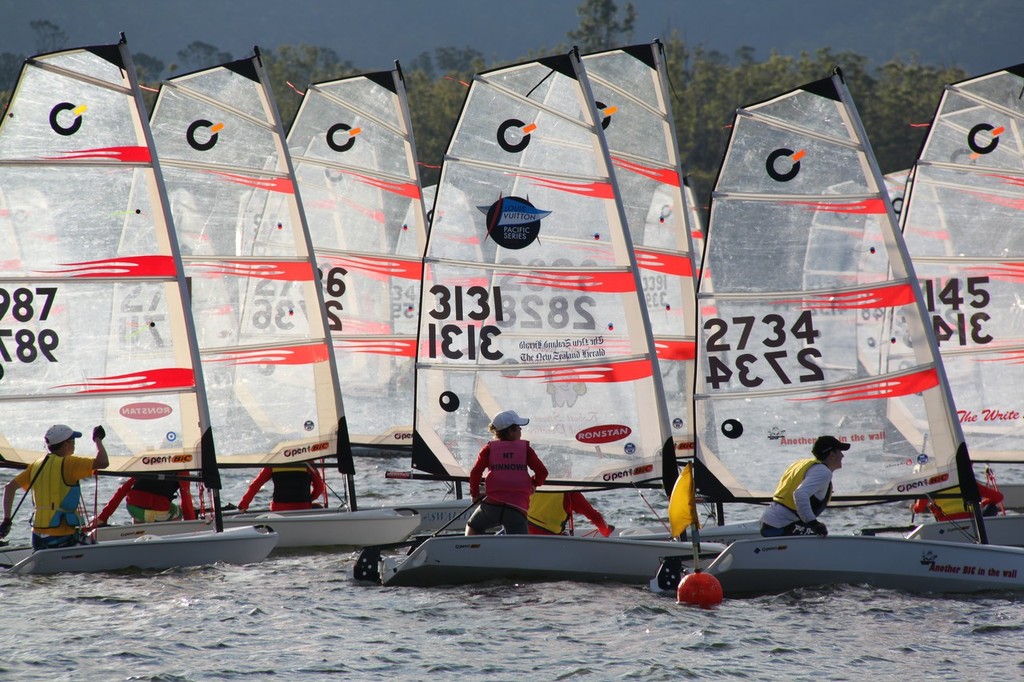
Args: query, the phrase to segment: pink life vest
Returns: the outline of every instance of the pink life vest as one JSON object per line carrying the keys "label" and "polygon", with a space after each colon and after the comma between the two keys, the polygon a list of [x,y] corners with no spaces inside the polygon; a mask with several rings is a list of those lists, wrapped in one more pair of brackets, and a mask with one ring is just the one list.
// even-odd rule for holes
{"label": "pink life vest", "polygon": [[495,440],[488,443],[488,471],[484,479],[487,502],[507,505],[521,510],[524,514],[528,511],[530,499],[534,489],[533,478],[527,465],[529,442],[524,440],[507,441]]}

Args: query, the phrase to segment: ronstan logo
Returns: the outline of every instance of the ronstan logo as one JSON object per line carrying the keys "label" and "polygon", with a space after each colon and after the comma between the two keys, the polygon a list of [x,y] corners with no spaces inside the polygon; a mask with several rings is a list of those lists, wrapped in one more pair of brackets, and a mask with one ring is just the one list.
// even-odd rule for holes
{"label": "ronstan logo", "polygon": [[595,444],[608,443],[625,438],[630,435],[632,431],[629,426],[610,424],[590,427],[577,433],[575,439],[581,442],[591,444]]}
{"label": "ronstan logo", "polygon": [[127,419],[142,420],[150,420],[162,418],[170,415],[174,410],[168,405],[155,402],[139,402],[129,404],[120,408],[119,414]]}

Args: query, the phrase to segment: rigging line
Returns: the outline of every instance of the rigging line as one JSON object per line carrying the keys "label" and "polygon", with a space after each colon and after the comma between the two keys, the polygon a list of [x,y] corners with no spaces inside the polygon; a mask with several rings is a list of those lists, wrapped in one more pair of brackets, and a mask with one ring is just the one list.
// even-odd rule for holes
{"label": "rigging line", "polygon": [[669,525],[653,507],[649,502],[639,487],[638,488],[634,481],[633,486],[641,498],[654,515],[660,524],[664,527],[667,532],[671,535],[671,529]]}
{"label": "rigging line", "polygon": [[555,72],[552,68],[547,75],[538,81],[538,83],[526,93],[525,97],[529,98],[536,89],[555,73]]}

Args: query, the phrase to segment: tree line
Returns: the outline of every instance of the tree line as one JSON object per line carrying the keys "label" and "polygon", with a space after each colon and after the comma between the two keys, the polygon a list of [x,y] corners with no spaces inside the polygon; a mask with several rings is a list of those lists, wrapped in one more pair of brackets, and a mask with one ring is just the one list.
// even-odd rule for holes
{"label": "tree line", "polygon": [[[729,56],[673,35],[663,40],[676,132],[683,168],[700,197],[708,197],[725,149],[735,109],[829,76],[839,65],[857,106],[883,173],[912,167],[945,84],[969,77],[961,68],[924,65],[915,58],[898,58],[876,67],[866,57],[852,52],[834,53],[829,47],[794,57],[773,53],[763,60],[755,59],[753,48],[744,47]],[[504,65],[487,62],[481,53],[471,48],[446,47],[423,53],[403,67],[423,184],[436,184],[442,158],[460,111],[468,83],[476,72]],[[284,45],[261,52],[286,130],[297,111],[306,84],[364,72],[326,46]],[[568,34],[566,43],[536,50],[509,64],[567,51],[575,44],[585,53],[631,44],[637,11],[630,2],[620,11],[613,0],[585,0],[578,6],[579,26]],[[232,55],[199,40],[178,51],[175,62],[167,63],[144,52],[132,53],[140,81],[147,89],[147,105],[152,106],[161,78],[184,73],[250,55]],[[30,22],[38,53],[68,48],[66,34],[52,22],[43,20]],[[0,92],[0,101],[6,106],[24,57],[0,52]]]}

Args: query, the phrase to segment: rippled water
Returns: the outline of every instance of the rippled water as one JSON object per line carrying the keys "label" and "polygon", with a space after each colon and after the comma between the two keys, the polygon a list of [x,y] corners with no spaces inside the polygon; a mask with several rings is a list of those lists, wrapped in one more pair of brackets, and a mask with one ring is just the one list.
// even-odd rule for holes
{"label": "rippled water", "polygon": [[[1017,679],[1024,675],[1024,597],[949,598],[920,596],[859,587],[804,590],[753,599],[728,600],[712,611],[677,605],[674,599],[632,585],[563,583],[493,584],[443,588],[387,588],[352,581],[353,553],[280,554],[254,566],[218,566],[161,572],[27,577],[0,574],[0,680],[213,680],[294,675],[296,679],[419,680],[425,677],[501,680],[530,679],[771,679],[884,680],[907,679]],[[383,470],[407,467],[401,460],[359,460],[358,485],[361,507],[442,497],[434,484],[383,481]],[[591,494],[590,498],[616,525],[651,524],[655,518],[636,492]],[[832,531],[908,521],[908,514],[892,507],[830,512]],[[231,474],[225,480],[225,500],[237,502],[246,481]],[[645,490],[650,505],[664,510],[665,496]],[[113,491],[117,481],[102,480],[100,498]]]}

